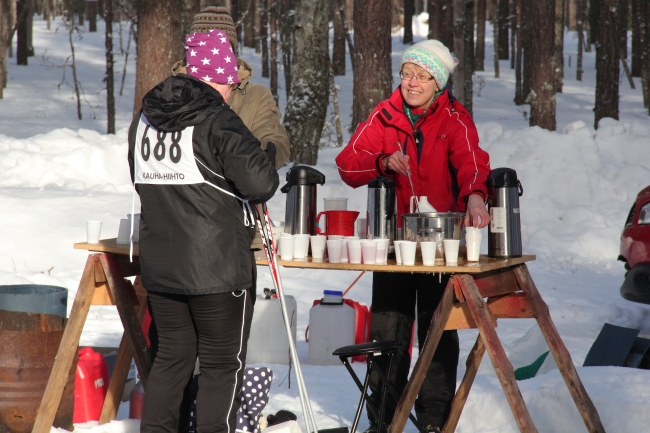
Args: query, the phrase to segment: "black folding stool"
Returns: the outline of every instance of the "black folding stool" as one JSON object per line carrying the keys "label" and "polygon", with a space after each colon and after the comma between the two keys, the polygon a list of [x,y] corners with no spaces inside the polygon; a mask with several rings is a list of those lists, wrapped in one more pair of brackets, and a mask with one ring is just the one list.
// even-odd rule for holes
{"label": "black folding stool", "polygon": [[[376,341],[360,344],[342,347],[334,351],[332,355],[338,356],[352,377],[362,394],[355,416],[353,424],[350,432],[355,433],[363,408],[364,401],[369,397],[368,390],[370,374],[373,368],[377,372],[382,384],[380,403],[379,410],[371,404],[368,404],[368,408],[371,412],[377,421],[378,429],[378,433],[384,433],[383,421],[387,395],[387,391],[396,402],[401,397],[387,379],[390,375],[394,355],[402,343],[390,341],[378,342]],[[352,368],[348,359],[359,355],[366,355],[367,369],[363,384],[361,382],[355,372]],[[389,356],[386,376],[374,360],[379,356]],[[409,418],[415,425],[421,433],[428,433],[420,425],[412,414],[409,414]]]}

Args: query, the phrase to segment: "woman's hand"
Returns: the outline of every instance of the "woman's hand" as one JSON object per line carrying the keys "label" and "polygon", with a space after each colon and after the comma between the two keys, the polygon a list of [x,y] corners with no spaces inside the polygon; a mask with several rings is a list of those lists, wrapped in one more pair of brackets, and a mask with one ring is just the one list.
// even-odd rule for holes
{"label": "woman's hand", "polygon": [[488,213],[482,197],[478,194],[470,194],[467,204],[467,210],[465,218],[465,226],[470,226],[482,228],[488,225],[491,219]]}
{"label": "woman's hand", "polygon": [[385,171],[392,170],[396,172],[405,176],[408,176],[409,166],[409,155],[404,155],[399,151],[398,151],[385,158],[382,160],[383,170]]}

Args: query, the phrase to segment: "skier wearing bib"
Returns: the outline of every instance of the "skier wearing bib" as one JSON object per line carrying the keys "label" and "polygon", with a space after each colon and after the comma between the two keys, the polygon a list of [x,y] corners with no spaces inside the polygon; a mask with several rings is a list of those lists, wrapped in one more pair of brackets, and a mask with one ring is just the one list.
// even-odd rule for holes
{"label": "skier wearing bib", "polygon": [[196,415],[198,432],[234,433],[252,312],[251,294],[253,261],[249,246],[250,242],[249,227],[255,223],[250,210],[255,204],[268,201],[274,194],[280,182],[272,159],[260,148],[260,144],[225,102],[239,82],[236,59],[226,35],[217,32],[188,34],[185,43],[189,74],[170,77],[156,86],[143,98],[142,111],[134,120],[129,131],[129,162],[132,178],[141,201],[141,213],[139,255],[143,285],[147,288],[149,308],[158,330],[159,347],[149,375],[140,432],[178,432],[182,393],[193,373],[197,354],[201,361]]}

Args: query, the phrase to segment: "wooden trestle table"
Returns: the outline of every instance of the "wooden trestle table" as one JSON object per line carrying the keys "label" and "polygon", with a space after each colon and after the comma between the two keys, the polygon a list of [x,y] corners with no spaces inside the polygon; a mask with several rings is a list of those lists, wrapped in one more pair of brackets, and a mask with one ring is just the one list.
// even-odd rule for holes
{"label": "wooden trestle table", "polygon": [[[525,263],[534,260],[535,256],[525,255],[519,258],[505,259],[493,259],[481,256],[478,263],[466,263],[460,258],[458,266],[424,266],[418,261],[415,266],[400,266],[390,259],[387,265],[341,264],[311,261],[279,261],[279,265],[287,268],[426,273],[448,273],[452,274],[429,328],[427,337],[399,402],[390,428],[390,432],[402,432],[444,329],[479,329],[479,336],[467,360],[466,372],[453,400],[450,416],[442,432],[454,432],[483,355],[487,351],[521,432],[537,432],[517,384],[512,366],[507,357],[496,332],[497,318],[535,318],[589,432],[605,432],[596,410],[577,374],[568,351],[564,345],[550,317],[548,308],[536,288]],[[103,239],[98,244],[76,243],[73,248],[90,251],[32,433],[49,433],[78,346],[81,333],[91,305],[116,305],[125,331],[120,346],[100,420],[100,425],[115,419],[131,361],[134,357],[142,381],[145,385],[150,370],[148,348],[141,326],[146,307],[146,291],[140,280],[138,243],[134,244],[133,263],[129,259],[129,245],[117,244],[115,239]],[[258,259],[256,265],[265,266],[267,261]],[[125,278],[136,276],[133,283]]]}
{"label": "wooden trestle table", "polygon": [[[447,266],[439,259],[436,266],[423,266],[420,260],[413,266],[397,265],[394,260],[389,260],[387,265],[336,264],[308,259],[303,261],[278,261],[280,266],[288,268],[397,272],[408,273],[441,273],[452,274],[429,327],[427,337],[399,402],[389,429],[390,433],[403,431],[443,331],[448,330],[478,328],[479,335],[466,363],[466,372],[453,400],[449,418],[442,431],[446,433],[454,432],[483,356],[486,350],[493,365],[517,424],[521,432],[533,433],[537,431],[517,384],[512,365],[508,359],[496,331],[497,319],[510,318],[535,318],[562,375],[589,433],[605,433],[596,409],[581,382],[568,351],[562,341],[550,316],[548,308],[539,293],[527,269],[526,262],[536,260],[534,255],[525,255],[519,258],[497,259],[481,256],[479,262],[469,263],[460,258],[457,266]],[[266,260],[257,260],[257,265],[267,265]]]}

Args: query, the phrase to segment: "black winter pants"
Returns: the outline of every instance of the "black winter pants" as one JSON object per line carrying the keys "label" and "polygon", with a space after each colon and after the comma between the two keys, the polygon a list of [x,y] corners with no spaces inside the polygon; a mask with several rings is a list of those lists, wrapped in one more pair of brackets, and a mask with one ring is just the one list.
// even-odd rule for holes
{"label": "black winter pants", "polygon": [[[440,301],[450,275],[444,276],[440,284],[438,275],[374,272],[373,276],[371,341],[401,341],[403,345],[394,357],[391,373],[389,379],[400,395],[406,386],[411,361],[408,352],[417,305],[418,335],[419,347],[423,346],[434,312]],[[423,425],[443,426],[448,417],[456,385],[457,367],[459,356],[459,343],[457,331],[444,331],[416,401],[415,408],[418,421]],[[370,400],[375,407],[379,408],[381,383],[378,374],[372,373],[370,379],[370,387],[373,393]],[[392,420],[397,402],[388,396],[384,420],[388,425]],[[385,373],[387,369],[387,357],[377,357],[378,364]],[[368,415],[371,422],[375,421],[369,410]]]}
{"label": "black winter pants", "polygon": [[148,295],[149,309],[156,326],[158,339],[158,348],[148,380],[140,432],[145,433],[177,433],[184,389],[193,375],[197,354],[200,360],[199,390],[197,396],[197,431],[201,433],[235,433],[236,415],[240,405],[239,393],[242,383],[250,325],[252,317],[251,291],[230,292],[221,294],[190,296],[169,294],[149,291]]}

